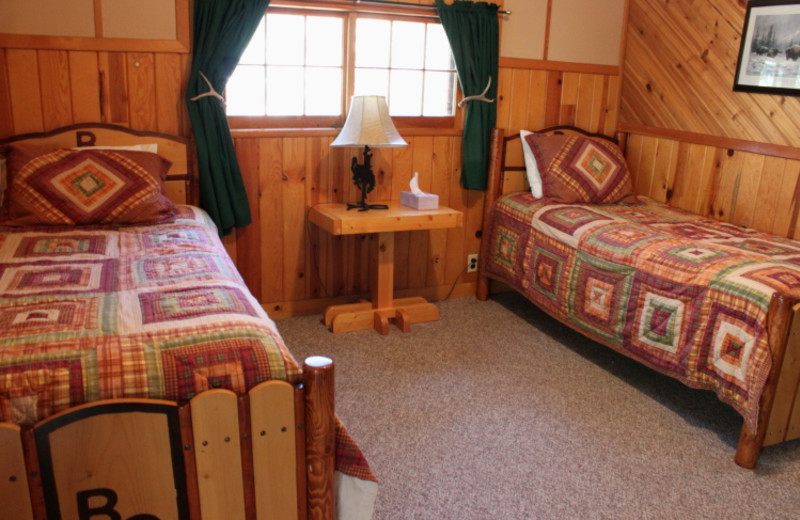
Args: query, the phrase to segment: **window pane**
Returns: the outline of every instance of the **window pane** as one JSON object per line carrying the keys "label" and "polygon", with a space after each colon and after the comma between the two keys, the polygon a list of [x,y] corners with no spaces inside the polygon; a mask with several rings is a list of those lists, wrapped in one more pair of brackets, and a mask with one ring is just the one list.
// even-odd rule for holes
{"label": "window pane", "polygon": [[342,20],[338,18],[326,17],[314,17],[308,16],[306,23],[307,33],[306,44],[306,65],[331,66],[340,66],[342,62]]}
{"label": "window pane", "polygon": [[302,65],[304,61],[305,40],[304,17],[299,15],[267,14],[266,40],[267,44],[267,64],[274,65]]}
{"label": "window pane", "polygon": [[394,22],[392,25],[392,55],[391,66],[394,68],[411,68],[422,69],[424,65],[425,29],[425,24],[416,22]]}
{"label": "window pane", "polygon": [[265,115],[265,89],[264,78],[265,70],[263,66],[240,66],[235,69],[228,82],[225,89],[226,99],[226,110],[228,115],[259,116]]}
{"label": "window pane", "polygon": [[306,102],[305,115],[319,116],[328,115],[340,115],[342,112],[342,73],[341,69],[333,68],[308,68],[306,74]]}
{"label": "window pane", "polygon": [[361,18],[356,21],[356,40],[355,63],[355,67],[389,67],[391,23],[386,20],[365,19]]}
{"label": "window pane", "polygon": [[427,38],[425,67],[429,69],[448,70],[453,70],[455,69],[449,44],[443,28],[440,24],[427,24]]}
{"label": "window pane", "polygon": [[240,64],[264,64],[266,57],[266,49],[265,32],[266,26],[264,17],[263,16],[251,40],[239,61]]}
{"label": "window pane", "polygon": [[437,72],[429,71],[425,73],[423,116],[453,116],[453,104],[455,81],[455,73],[447,72]]}
{"label": "window pane", "polygon": [[389,69],[356,69],[354,81],[354,95],[380,95],[388,98],[389,88]]}
{"label": "window pane", "polygon": [[391,74],[389,100],[390,115],[397,116],[421,116],[423,85],[423,76],[422,71],[393,70]]}
{"label": "window pane", "polygon": [[267,115],[277,116],[298,115],[303,115],[303,98],[302,93],[304,89],[303,73],[304,69],[300,67],[267,67]]}

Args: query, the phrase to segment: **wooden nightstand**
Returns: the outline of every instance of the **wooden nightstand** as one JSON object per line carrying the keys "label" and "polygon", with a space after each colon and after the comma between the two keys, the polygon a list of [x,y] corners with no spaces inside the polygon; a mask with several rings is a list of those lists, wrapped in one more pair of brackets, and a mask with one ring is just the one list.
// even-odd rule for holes
{"label": "wooden nightstand", "polygon": [[388,334],[389,320],[393,319],[399,328],[405,332],[409,331],[411,323],[439,320],[438,307],[421,297],[393,299],[394,265],[394,232],[401,231],[424,230],[458,227],[463,224],[463,213],[444,206],[434,210],[417,210],[401,205],[396,201],[389,204],[389,210],[348,211],[345,204],[317,204],[309,212],[309,221],[334,235],[368,234],[377,233],[379,238],[374,243],[376,263],[371,284],[372,301],[332,306],[324,311],[324,322],[334,333],[374,328],[383,334]]}

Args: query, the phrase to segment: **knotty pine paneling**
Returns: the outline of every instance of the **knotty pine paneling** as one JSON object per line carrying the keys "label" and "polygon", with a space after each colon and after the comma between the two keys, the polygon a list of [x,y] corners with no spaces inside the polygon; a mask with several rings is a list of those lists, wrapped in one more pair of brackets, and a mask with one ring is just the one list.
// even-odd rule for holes
{"label": "knotty pine paneling", "polygon": [[[371,261],[370,257],[371,235],[333,236],[307,223],[307,211],[317,203],[357,201],[360,196],[351,180],[350,159],[360,151],[329,147],[336,133],[325,135],[251,137],[236,132],[234,141],[249,195],[255,224],[237,232],[235,246],[238,266],[249,287],[272,315],[278,317],[299,312],[317,311],[327,302],[369,295]],[[405,190],[414,172],[418,172],[421,189],[439,194],[441,204],[464,211],[464,227],[448,230],[401,232],[395,235],[395,290],[401,293],[423,294],[432,298],[444,298],[454,285],[461,287],[460,294],[471,294],[477,275],[465,273],[466,254],[478,253],[484,193],[460,189],[461,137],[453,135],[407,135],[408,147],[375,149],[372,160],[377,182],[376,189],[367,197],[370,201],[397,200],[401,190]]]}
{"label": "knotty pine paneling", "polygon": [[159,130],[185,136],[189,135],[188,119],[183,98],[183,92],[189,55],[177,53],[108,52],[69,50],[0,48],[0,137],[30,132],[42,131],[79,122],[103,122],[120,124],[139,130]]}
{"label": "knotty pine paneling", "polygon": [[620,123],[662,128],[775,144],[796,146],[800,141],[800,98],[736,92],[732,90],[747,2],[726,0],[673,0],[667,1],[631,0],[627,34],[620,113]]}
{"label": "knotty pine paneling", "polygon": [[800,239],[797,222],[800,211],[800,160],[693,143],[668,138],[630,134],[627,145],[627,157],[636,192],[681,209],[727,222],[790,238]]}

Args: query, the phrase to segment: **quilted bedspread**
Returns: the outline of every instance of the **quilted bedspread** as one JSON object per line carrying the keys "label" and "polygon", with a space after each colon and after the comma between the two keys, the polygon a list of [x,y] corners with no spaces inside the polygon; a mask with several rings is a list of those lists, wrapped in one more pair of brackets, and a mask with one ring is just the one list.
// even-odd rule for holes
{"label": "quilted bedspread", "polygon": [[590,337],[692,387],[710,389],[739,412],[754,432],[760,397],[771,366],[767,334],[767,314],[772,294],[781,293],[800,299],[800,243],[687,213],[642,197],[640,205],[566,205],[532,197],[529,193],[517,193],[504,197],[497,203],[484,245],[486,275],[508,283],[553,316]]}
{"label": "quilted bedspread", "polygon": [[56,412],[85,402],[114,398],[153,398],[184,402],[206,389],[220,387],[243,393],[265,379],[279,379],[294,382],[300,378],[300,369],[268,316],[247,289],[220,242],[206,214],[197,208],[182,205],[174,222],[142,227],[0,228],[0,420],[29,425]]}

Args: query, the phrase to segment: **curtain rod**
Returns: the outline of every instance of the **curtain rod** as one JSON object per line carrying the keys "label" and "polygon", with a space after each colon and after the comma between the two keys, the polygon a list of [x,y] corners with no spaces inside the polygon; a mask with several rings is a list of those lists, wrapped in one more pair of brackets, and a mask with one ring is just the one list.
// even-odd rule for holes
{"label": "curtain rod", "polygon": [[[357,4],[362,3],[370,3],[392,5],[397,5],[414,7],[423,8],[434,8],[434,5],[429,5],[414,3],[398,1],[388,0],[353,0],[353,3]],[[513,13],[510,11],[502,10],[498,10],[498,14],[502,14],[509,15]]]}

